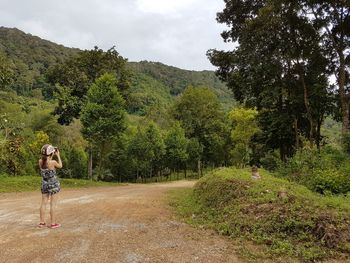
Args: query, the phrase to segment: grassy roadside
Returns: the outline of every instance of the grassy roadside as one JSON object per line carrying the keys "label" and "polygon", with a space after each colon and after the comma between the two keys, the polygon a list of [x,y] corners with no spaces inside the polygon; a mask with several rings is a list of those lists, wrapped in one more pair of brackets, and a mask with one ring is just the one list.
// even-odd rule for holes
{"label": "grassy roadside", "polygon": [[[138,180],[137,183],[170,183],[175,181],[184,180],[198,180],[199,177],[197,173],[192,172],[188,172],[186,176],[185,176],[183,172],[178,172],[176,173],[171,173],[170,175],[166,176],[157,176],[150,178],[146,178],[143,180]],[[205,173],[207,173],[207,171],[202,172]]]}
{"label": "grassy roadside", "polygon": [[[249,262],[350,262],[350,198],[343,196],[322,196],[314,193],[302,186],[274,177],[266,171],[261,171],[263,179],[259,181],[252,181],[249,170],[227,169],[221,169],[213,172],[199,180],[194,189],[185,189],[173,191],[170,195],[170,204],[175,207],[177,213],[185,222],[195,225],[214,229],[221,234],[229,236],[237,245],[239,254]],[[279,197],[280,193],[286,193],[284,197]]]}
{"label": "grassy roadside", "polygon": [[[17,192],[36,191],[40,191],[41,183],[41,177],[37,176],[19,176],[17,177],[0,175],[0,193]],[[85,187],[108,186],[114,186],[118,183],[98,182],[88,180],[72,179],[68,179],[60,178],[61,188],[76,188]]]}

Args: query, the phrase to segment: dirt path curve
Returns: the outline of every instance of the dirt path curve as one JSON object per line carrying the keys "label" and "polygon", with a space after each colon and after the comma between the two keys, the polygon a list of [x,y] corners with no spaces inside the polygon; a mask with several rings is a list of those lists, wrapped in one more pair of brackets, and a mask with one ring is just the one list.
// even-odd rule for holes
{"label": "dirt path curve", "polygon": [[234,247],[229,241],[209,231],[196,229],[183,223],[176,221],[169,208],[165,204],[164,199],[166,191],[180,187],[192,187],[194,182],[181,181],[172,183],[93,188],[69,190],[62,189],[58,206],[58,218],[63,227],[57,229],[37,228],[39,206],[41,197],[39,192],[23,193],[0,194],[0,262],[65,262],[119,262],[123,263],[156,262],[211,262],[215,263],[228,262],[240,262],[234,254]]}

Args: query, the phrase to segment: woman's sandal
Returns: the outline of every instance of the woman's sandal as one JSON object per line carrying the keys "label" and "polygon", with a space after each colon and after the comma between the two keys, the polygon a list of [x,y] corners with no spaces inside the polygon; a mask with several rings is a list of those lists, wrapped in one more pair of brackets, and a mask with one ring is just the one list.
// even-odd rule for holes
{"label": "woman's sandal", "polygon": [[55,223],[57,224],[51,224],[50,228],[53,229],[61,227],[61,224]]}
{"label": "woman's sandal", "polygon": [[46,223],[44,222],[40,222],[37,226],[40,228],[46,227]]}

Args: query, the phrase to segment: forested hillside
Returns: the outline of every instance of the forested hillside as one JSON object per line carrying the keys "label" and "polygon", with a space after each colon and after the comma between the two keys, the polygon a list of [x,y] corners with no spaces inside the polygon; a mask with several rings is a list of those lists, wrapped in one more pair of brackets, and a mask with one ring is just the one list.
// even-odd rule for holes
{"label": "forested hillside", "polygon": [[170,94],[174,96],[181,94],[187,86],[199,86],[208,87],[212,89],[218,96],[220,100],[225,106],[229,107],[233,105],[233,100],[231,91],[229,91],[224,83],[220,81],[213,71],[195,71],[183,70],[172,66],[168,66],[158,62],[140,61],[142,62],[129,62],[130,66],[137,72],[139,72],[149,76],[159,81],[163,84],[170,89]]}
{"label": "forested hillside", "polygon": [[[225,109],[229,109],[233,104],[231,92],[227,88],[215,75],[213,71],[204,71],[200,72],[184,70],[166,65],[156,62],[129,62],[130,69],[133,75],[130,93],[130,101],[128,101],[128,108],[129,112],[143,115],[148,107],[161,106],[165,105],[173,98],[183,92],[186,87],[191,86],[200,86],[207,87],[213,90],[224,104]],[[79,49],[65,47],[29,34],[27,34],[15,28],[10,28],[0,27],[0,53],[5,54],[12,64],[12,68],[15,75],[15,80],[10,87],[20,95],[31,96],[38,93],[37,89],[43,89],[46,97],[45,93],[49,88],[44,76],[49,67],[66,60],[71,56],[77,55]]]}
{"label": "forested hillside", "polygon": [[11,28],[0,27],[0,53],[7,55],[5,56],[11,60],[11,67],[15,75],[15,80],[12,86],[12,88],[20,94],[27,95],[31,94],[32,91],[37,88],[41,88],[44,83],[44,74],[50,65],[66,60],[70,56],[75,54],[79,49],[71,49],[40,38],[38,37],[27,34],[15,28]]}
{"label": "forested hillside", "polygon": [[158,63],[148,62],[127,62],[127,58],[122,57],[114,47],[105,52],[97,47],[88,50],[70,49],[25,33],[17,29],[1,28],[0,43],[0,119],[0,174],[17,175],[34,175],[40,146],[45,143],[51,143],[61,148],[64,167],[60,172],[60,177],[77,178],[94,178],[98,180],[112,180],[127,181],[147,178],[153,180],[163,175],[168,176],[173,172],[180,172],[186,176],[192,172],[201,174],[203,167],[214,167],[230,162],[230,151],[235,152],[237,161],[241,161],[242,149],[238,148],[231,150],[230,128],[233,120],[226,114],[233,108],[234,102],[228,89],[216,76],[214,72],[206,71],[199,72],[184,70]]}

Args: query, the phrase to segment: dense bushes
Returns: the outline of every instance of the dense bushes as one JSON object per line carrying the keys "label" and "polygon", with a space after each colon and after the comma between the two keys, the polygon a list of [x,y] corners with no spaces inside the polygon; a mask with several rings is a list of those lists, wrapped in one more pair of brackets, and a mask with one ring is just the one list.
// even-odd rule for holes
{"label": "dense bushes", "polygon": [[342,136],[342,144],[344,152],[345,152],[349,154],[350,154],[350,132],[347,133]]}
{"label": "dense bushes", "polygon": [[286,164],[281,164],[277,172],[278,175],[306,186],[312,190],[324,194],[330,193],[337,194],[345,194],[350,191],[350,168],[349,164],[350,158],[346,153],[328,146],[319,151],[316,149],[305,148],[298,151],[293,157],[288,160]]}
{"label": "dense bushes", "polygon": [[[182,213],[193,222],[210,226],[216,229],[221,233],[233,237],[251,240],[261,245],[261,249],[249,250],[254,256],[254,262],[260,262],[264,259],[268,262],[292,262],[296,259],[309,262],[322,261],[328,258],[339,258],[343,260],[348,259],[350,254],[350,209],[348,197],[332,197],[322,196],[309,190],[303,186],[275,177],[265,171],[261,171],[262,180],[252,180],[249,170],[230,169],[218,170],[204,177],[197,183],[191,196],[178,204],[179,209],[188,213]],[[192,198],[193,202],[189,205],[188,203]],[[261,253],[262,249],[266,253]]]}
{"label": "dense bushes", "polygon": [[[211,141],[217,137],[216,130],[206,130],[205,135],[210,139],[203,138],[199,142],[198,136],[186,137],[185,131],[180,122],[176,122],[169,113],[169,117],[158,124],[157,119],[150,116],[140,117],[129,115],[126,121],[127,129],[123,133],[108,139],[105,144],[103,156],[96,146],[89,144],[83,137],[81,133],[82,123],[78,120],[74,120],[69,126],[63,126],[57,123],[57,118],[52,113],[54,103],[31,98],[24,98],[11,93],[1,92],[0,100],[0,173],[14,176],[31,175],[38,174],[38,160],[40,156],[40,149],[43,144],[50,143],[60,148],[63,164],[63,168],[58,171],[60,178],[78,178],[83,179],[88,177],[87,166],[88,168],[89,153],[92,153],[93,179],[108,181],[132,181],[158,178],[163,175],[168,178],[171,172],[184,171],[185,178],[190,170],[198,172],[205,167],[201,166],[204,152],[203,142]],[[217,159],[224,159],[223,155],[214,149]],[[207,123],[207,118],[202,117],[201,123]],[[210,143],[206,148],[207,153],[210,149]],[[103,167],[100,165],[103,158]],[[208,159],[206,165],[211,163]]]}
{"label": "dense bushes", "polygon": [[64,162],[64,167],[60,172],[60,177],[77,178],[82,178],[86,176],[87,158],[85,152],[85,143],[81,135],[79,123],[73,123],[67,127],[63,127],[57,123],[57,119],[51,113],[55,105],[38,99],[27,98],[18,96],[10,92],[2,92],[0,95],[0,174],[5,174],[15,176],[30,175],[34,175],[38,173],[38,160],[40,157],[40,148],[46,143],[51,143],[58,146],[62,151],[62,158]]}

